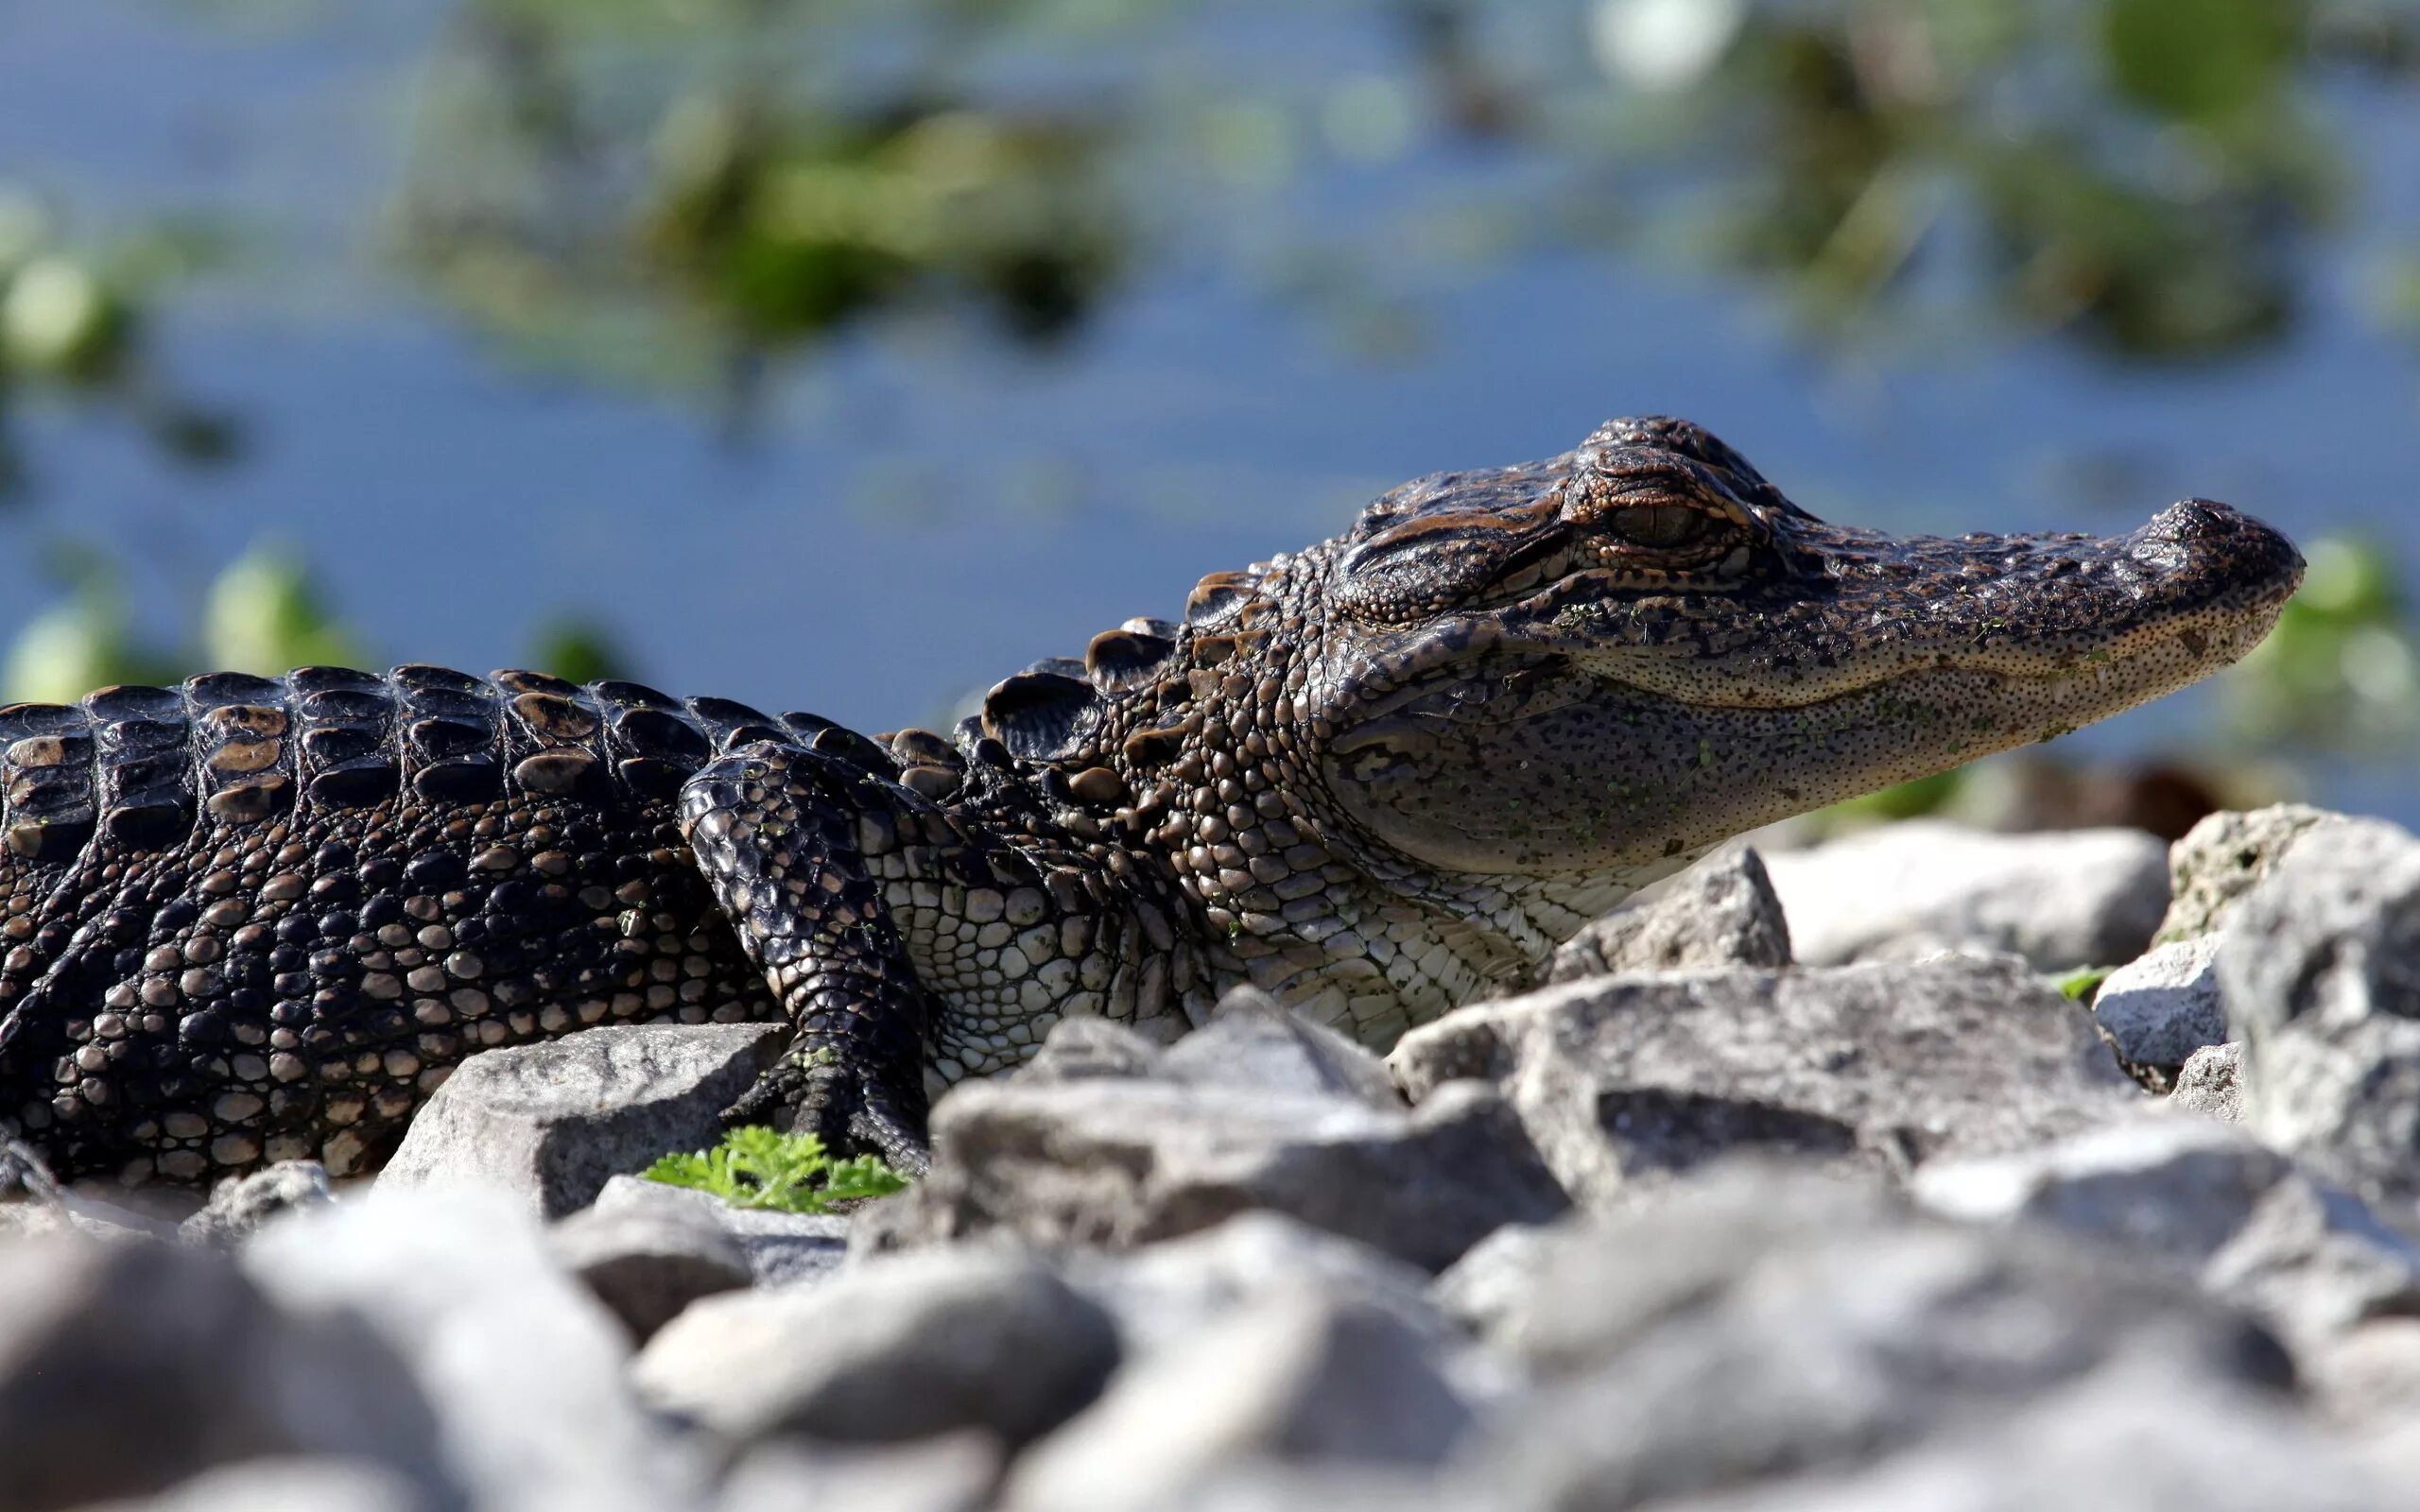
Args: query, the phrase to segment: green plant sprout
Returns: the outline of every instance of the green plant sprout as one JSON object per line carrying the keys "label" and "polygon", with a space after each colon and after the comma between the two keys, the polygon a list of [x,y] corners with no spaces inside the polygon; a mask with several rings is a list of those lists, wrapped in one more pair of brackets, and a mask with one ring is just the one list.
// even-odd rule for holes
{"label": "green plant sprout", "polygon": [[786,1135],[763,1125],[733,1129],[717,1146],[702,1152],[666,1154],[643,1173],[646,1179],[708,1193],[736,1206],[808,1214],[831,1213],[845,1202],[890,1194],[906,1189],[908,1180],[872,1155],[836,1160],[817,1135]]}

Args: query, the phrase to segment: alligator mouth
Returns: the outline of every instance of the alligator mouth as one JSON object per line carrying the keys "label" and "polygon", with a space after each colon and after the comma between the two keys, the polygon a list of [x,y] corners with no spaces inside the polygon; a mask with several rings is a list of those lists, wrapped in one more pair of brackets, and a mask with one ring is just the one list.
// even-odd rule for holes
{"label": "alligator mouth", "polygon": [[[2136,531],[2119,538],[2034,537],[1891,540],[1827,527],[1805,544],[1811,558],[1833,565],[1813,590],[1785,581],[1764,591],[1754,585],[1672,606],[1672,617],[1690,630],[1663,645],[1535,643],[1538,650],[1558,650],[1604,680],[1709,711],[1809,710],[1935,673],[1984,675],[2013,685],[2102,685],[2116,696],[2136,681],[2143,690],[2109,713],[2186,685],[2239,659],[2264,639],[2302,579],[2304,561],[2284,535],[2227,506],[2194,499],[2174,505]],[[1568,624],[1569,606],[1540,602],[1542,615]]]}

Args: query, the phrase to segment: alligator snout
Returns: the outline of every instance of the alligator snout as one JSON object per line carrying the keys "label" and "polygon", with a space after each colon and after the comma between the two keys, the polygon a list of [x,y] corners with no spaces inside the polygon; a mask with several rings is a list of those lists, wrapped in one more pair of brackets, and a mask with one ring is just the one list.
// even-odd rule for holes
{"label": "alligator snout", "polygon": [[2169,506],[2136,534],[2138,541],[2185,547],[2201,570],[2213,571],[2224,578],[2250,586],[2287,581],[2298,585],[2306,563],[2289,538],[2257,519],[2222,503],[2191,497]]}

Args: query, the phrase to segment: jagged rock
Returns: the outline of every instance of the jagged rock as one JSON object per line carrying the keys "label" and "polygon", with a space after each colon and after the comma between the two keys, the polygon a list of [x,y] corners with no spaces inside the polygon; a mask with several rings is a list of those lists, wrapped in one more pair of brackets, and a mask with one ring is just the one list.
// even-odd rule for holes
{"label": "jagged rock", "polygon": [[[2273,1397],[2209,1381],[2163,1360],[2130,1361],[1998,1417],[1968,1424],[1869,1468],[1786,1475],[1701,1496],[1653,1500],[1653,1512],[2041,1512],[2087,1508],[2094,1512],[2374,1512],[2398,1504],[2396,1480],[2377,1473]],[[1590,1506],[1628,1506],[1628,1502],[1599,1501]]]}
{"label": "jagged rock", "polygon": [[1491,1333],[1522,1305],[1537,1271],[1556,1246],[1561,1230],[1552,1225],[1507,1224],[1489,1236],[1436,1278],[1429,1290],[1429,1299],[1448,1317],[1474,1333]]}
{"label": "jagged rock", "polygon": [[327,1205],[334,1201],[326,1170],[316,1160],[284,1161],[243,1177],[219,1181],[203,1209],[186,1219],[180,1227],[179,1235],[188,1243],[229,1246],[246,1238],[284,1212]]}
{"label": "jagged rock", "polygon": [[1287,1010],[1256,988],[1239,987],[1221,999],[1207,1024],[1175,1042],[1160,1056],[1147,1074],[1185,1085],[1242,1089],[1265,1093],[1343,1097],[1384,1111],[1398,1111],[1405,1106],[1381,1059],[1358,1042],[1332,1029]]}
{"label": "jagged rock", "polygon": [[1687,871],[1653,896],[1625,904],[1587,926],[1556,951],[1547,966],[1544,982],[1554,983],[1629,972],[1746,966],[1779,969],[1793,963],[1789,926],[1763,860],[1753,847],[1724,852]]}
{"label": "jagged rock", "polygon": [[2403,1210],[2420,1194],[2420,841],[2394,825],[2362,820],[2331,827],[2290,849],[2237,908],[2220,953],[2220,971],[2231,1026],[2244,1042],[2245,1126],[2360,1194]]}
{"label": "jagged rock", "polygon": [[1427,1273],[1373,1249],[1272,1211],[1242,1212],[1204,1231],[1120,1254],[1079,1252],[1067,1260],[1068,1280],[1115,1316],[1129,1352],[1146,1352],[1181,1340],[1276,1289],[1316,1283],[1326,1292],[1381,1308],[1415,1332],[1442,1346],[1452,1342],[1453,1329],[1426,1297]]}
{"label": "jagged rock", "polygon": [[2170,850],[2172,901],[2157,934],[2157,943],[2168,944],[2213,933],[2224,928],[2236,905],[2310,832],[2351,823],[2344,816],[2290,803],[2249,812],[2226,811],[2208,816]]}
{"label": "jagged rock", "polygon": [[853,1267],[818,1285],[726,1294],[697,1302],[656,1335],[636,1361],[631,1379],[651,1403],[701,1422],[730,1441],[748,1442],[780,1432],[841,1442],[892,1441],[977,1427],[1019,1445],[1051,1429],[1097,1397],[1120,1357],[1115,1327],[1108,1315],[1032,1257],[977,1246],[892,1257]]}
{"label": "jagged rock", "polygon": [[2362,1318],[2420,1307],[2420,1247],[2381,1223],[2350,1195],[2308,1178],[2290,1160],[2232,1126],[2205,1119],[2145,1116],[2036,1150],[1980,1160],[1934,1162],[1918,1171],[1911,1191],[1928,1209],[1969,1221],[2040,1223],[2090,1236],[2167,1264],[2254,1312],[2300,1348],[2311,1349]]}
{"label": "jagged rock", "polygon": [[1166,1505],[1195,1486],[1253,1460],[1429,1466],[1442,1464],[1471,1422],[1471,1411],[1450,1387],[1431,1358],[1431,1344],[1385,1309],[1305,1282],[1270,1293],[1224,1320],[1145,1357],[1124,1370],[1100,1400],[1027,1453],[1011,1471],[1004,1503],[1008,1508],[1053,1509],[1080,1506],[1106,1512]]}
{"label": "jagged rock", "polygon": [[1882,827],[1805,851],[1774,855],[1769,862],[1772,882],[1784,905],[1798,961],[1811,965],[1918,958],[1949,947],[2005,952],[2022,956],[2038,971],[2049,971],[2134,960],[2147,949],[2169,903],[2168,853],[2157,838],[2136,831],[2105,830],[2011,835],[1973,831],[1935,821],[1914,821]]}
{"label": "jagged rock", "polygon": [[746,1265],[752,1284],[761,1286],[786,1285],[820,1279],[836,1271],[846,1258],[852,1220],[842,1214],[809,1214],[734,1206],[710,1194],[621,1175],[610,1179],[587,1212],[603,1217],[666,1218],[673,1223],[695,1217],[708,1222],[735,1246]]}
{"label": "jagged rock", "polygon": [[1819,971],[1705,972],[1588,980],[1462,1008],[1405,1037],[1389,1060],[1400,1085],[1423,1108],[1459,1078],[1482,1077],[1502,1087],[1558,1178],[1581,1201],[1603,1202],[1640,1179],[1664,1179],[1734,1150],[1789,1153],[1900,1172],[1933,1154],[2021,1148],[2108,1118],[2137,1096],[2083,1015],[2015,959],[1950,955],[1913,966],[1871,965]]}
{"label": "jagged rock", "polygon": [[406,1477],[371,1462],[323,1458],[275,1458],[251,1461],[206,1471],[153,1498],[83,1508],[83,1512],[435,1512],[445,1503],[434,1499]]}
{"label": "jagged rock", "polygon": [[286,1311],[316,1320],[358,1317],[406,1365],[440,1418],[446,1462],[478,1504],[537,1509],[648,1512],[703,1500],[704,1467],[639,1406],[622,1379],[630,1346],[619,1322],[552,1262],[541,1228],[521,1203],[500,1193],[393,1190],[383,1185],[365,1199],[289,1215],[263,1230],[239,1252],[243,1270]]}
{"label": "jagged rock", "polygon": [[778,1055],[788,1032],[778,1023],[609,1025],[545,1042],[489,1051],[467,1059],[418,1112],[380,1179],[381,1187],[484,1185],[514,1192],[544,1218],[559,1217],[589,1205],[611,1176],[640,1171],[665,1153],[710,1146],[721,1137],[718,1115],[743,1094]]}
{"label": "jagged rock", "polygon": [[1634,1507],[1748,1485],[1777,1474],[1858,1466],[1946,1432],[1990,1424],[2109,1368],[2141,1362],[2172,1382],[2198,1379],[2281,1392],[2292,1376],[2287,1357],[2264,1329],[2159,1269],[2115,1266],[2099,1247],[2033,1228],[1979,1228],[1912,1213],[1870,1186],[1841,1185],[1802,1171],[1728,1168],[1630,1211],[1566,1226],[1544,1257],[1526,1302],[1492,1328],[1489,1338],[1542,1373],[1540,1389],[1495,1423],[1470,1466],[1478,1480],[1512,1506]]}
{"label": "jagged rock", "polygon": [[586,1286],[623,1323],[635,1342],[644,1343],[696,1299],[751,1285],[754,1278],[745,1251],[700,1203],[680,1200],[676,1189],[618,1177],[614,1180],[655,1186],[666,1194],[665,1200],[618,1202],[610,1210],[601,1202],[557,1223],[549,1232],[549,1246],[557,1261]]}
{"label": "jagged rock", "polygon": [[2203,1047],[2187,1059],[2176,1076],[2169,1106],[2178,1111],[2191,1111],[2230,1124],[2241,1119],[2242,1088],[2241,1070],[2243,1047],[2238,1040]]}
{"label": "jagged rock", "polygon": [[799,1512],[807,1508],[831,1508],[845,1512],[977,1512],[989,1506],[1006,1464],[1001,1445],[990,1435],[970,1429],[897,1445],[819,1445],[793,1438],[771,1441],[751,1452],[737,1464],[722,1488],[715,1512]]}
{"label": "jagged rock", "polygon": [[155,1492],[212,1467],[264,1455],[315,1453],[375,1457],[434,1494],[442,1489],[436,1461],[437,1426],[396,1356],[349,1316],[296,1316],[275,1306],[222,1254],[153,1242],[103,1243],[74,1234],[0,1242],[0,1506],[25,1512]]}
{"label": "jagged rock", "polygon": [[2105,978],[2093,1001],[2091,1013],[2126,1069],[2155,1090],[2169,1090],[2195,1052],[2226,1040],[2226,1022],[2215,966],[2221,937],[2211,935],[2160,946]]}
{"label": "jagged rock", "polygon": [[1160,1062],[1163,1046],[1122,1022],[1099,1017],[1080,1016],[1063,1020],[1049,1031],[1045,1042],[1014,1075],[1019,1082],[1029,1084],[1105,1078],[1134,1078],[1148,1076]]}
{"label": "jagged rock", "polygon": [[956,1089],[933,1109],[934,1169],[911,1190],[856,1212],[854,1244],[870,1252],[1002,1232],[1041,1244],[1126,1247],[1192,1233],[1255,1208],[1282,1212],[1434,1271],[1504,1222],[1542,1220],[1568,1204],[1510,1108],[1490,1089],[1468,1087],[1435,1095],[1418,1111],[1381,1110],[1356,1097],[1175,1082],[1157,1078],[970,1084]]}

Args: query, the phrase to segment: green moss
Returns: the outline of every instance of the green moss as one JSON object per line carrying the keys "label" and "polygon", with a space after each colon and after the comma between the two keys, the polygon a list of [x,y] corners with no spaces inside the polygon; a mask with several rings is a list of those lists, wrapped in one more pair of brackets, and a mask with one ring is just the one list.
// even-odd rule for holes
{"label": "green moss", "polygon": [[735,1205],[800,1213],[827,1213],[843,1202],[889,1194],[905,1189],[908,1180],[873,1156],[836,1160],[814,1135],[785,1135],[765,1126],[735,1128],[720,1144],[707,1151],[666,1155],[643,1174],[649,1180],[707,1192]]}

